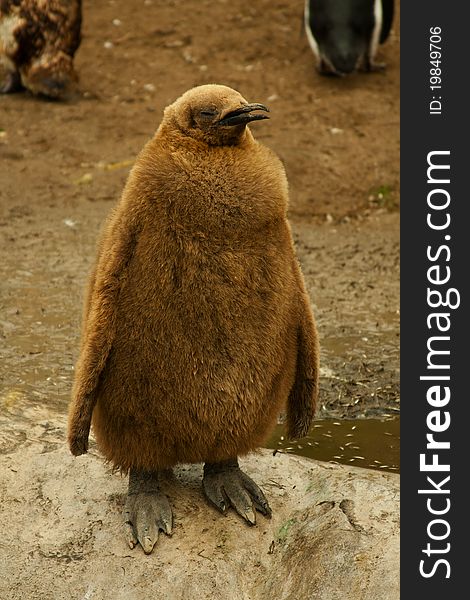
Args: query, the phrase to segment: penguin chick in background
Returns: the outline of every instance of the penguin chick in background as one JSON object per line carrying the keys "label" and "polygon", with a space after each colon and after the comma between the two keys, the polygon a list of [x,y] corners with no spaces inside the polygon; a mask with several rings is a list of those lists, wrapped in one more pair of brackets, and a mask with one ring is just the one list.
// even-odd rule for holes
{"label": "penguin chick in background", "polygon": [[317,59],[319,72],[325,74],[346,75],[356,70],[371,71],[382,70],[386,65],[373,62],[379,44],[383,44],[389,36],[393,20],[394,8],[394,0],[305,0],[304,22],[308,41]]}
{"label": "penguin chick in background", "polygon": [[57,98],[67,92],[79,80],[73,65],[73,57],[80,44],[81,38],[81,0],[0,0],[0,92],[5,93],[15,92],[25,88],[34,94]]}
{"label": "penguin chick in background", "polygon": [[77,365],[69,419],[68,441],[73,455],[86,453],[91,420],[99,449],[113,466],[129,474],[129,488],[124,514],[126,537],[131,548],[140,543],[147,554],[152,551],[160,530],[171,533],[173,513],[160,485],[161,471],[182,463],[204,463],[203,488],[208,499],[223,513],[231,506],[250,524],[255,524],[255,509],[269,517],[272,511],[260,487],[238,467],[238,457],[258,448],[268,436],[281,410],[286,406],[289,437],[296,438],[306,435],[314,414],[318,388],[318,341],[309,299],[295,254],[287,217],[288,188],[284,168],[275,154],[255,140],[247,124],[267,118],[265,105],[248,103],[236,90],[220,85],[205,85],[191,89],[165,109],[159,129],[139,155],[130,174],[121,199],[105,226],[85,305],[81,351]]}

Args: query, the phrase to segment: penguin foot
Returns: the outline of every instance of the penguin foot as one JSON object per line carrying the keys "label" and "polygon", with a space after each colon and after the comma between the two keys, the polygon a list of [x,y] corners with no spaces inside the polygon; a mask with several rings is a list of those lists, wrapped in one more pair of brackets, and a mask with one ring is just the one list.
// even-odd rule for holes
{"label": "penguin foot", "polygon": [[267,517],[271,517],[272,511],[264,494],[255,482],[239,468],[237,458],[217,463],[208,463],[204,465],[203,488],[207,499],[219,509],[224,515],[230,506],[251,525],[255,525],[256,521],[255,509]]}
{"label": "penguin foot", "polygon": [[5,78],[0,86],[0,93],[13,93],[21,91],[23,88],[20,75],[18,71],[8,72]]}
{"label": "penguin foot", "polygon": [[386,63],[371,63],[368,68],[369,72],[381,72],[385,70],[387,65]]}
{"label": "penguin foot", "polygon": [[375,62],[370,59],[366,59],[359,69],[360,71],[365,72],[371,73],[374,72],[381,72],[385,70],[387,65],[384,63]]}
{"label": "penguin foot", "polygon": [[329,62],[325,61],[322,57],[318,65],[317,69],[320,75],[328,77],[336,77],[340,75]]}
{"label": "penguin foot", "polygon": [[167,497],[162,493],[160,489],[158,472],[148,472],[131,469],[129,479],[129,488],[123,515],[124,519],[125,536],[129,546],[133,549],[139,542],[146,554],[150,554],[158,539],[160,529],[169,536],[172,531],[172,511]]}

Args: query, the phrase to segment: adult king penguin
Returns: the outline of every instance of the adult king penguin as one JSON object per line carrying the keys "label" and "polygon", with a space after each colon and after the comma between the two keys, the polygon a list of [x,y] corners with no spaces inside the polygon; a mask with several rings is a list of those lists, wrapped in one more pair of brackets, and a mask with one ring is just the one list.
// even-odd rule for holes
{"label": "adult king penguin", "polygon": [[308,296],[296,257],[287,217],[288,188],[284,168],[275,154],[254,139],[248,123],[267,118],[265,105],[247,102],[236,90],[220,85],[204,85],[190,90],[165,109],[158,131],[139,154],[118,204],[105,226],[85,305],[81,351],[77,365],[69,421],[69,447],[75,456],[86,452],[91,421],[100,450],[115,467],[129,473],[129,488],[124,514],[127,541],[132,548],[140,542],[146,554],[152,551],[160,529],[170,534],[173,514],[160,485],[160,472],[179,463],[204,463],[203,488],[208,499],[224,513],[230,505],[250,524],[255,524],[255,509],[270,517],[271,510],[262,490],[239,468],[237,457],[259,447],[270,432],[281,409],[286,406],[288,435],[298,439],[306,434],[314,414],[318,387],[318,341]]}
{"label": "adult king penguin", "polygon": [[375,63],[374,59],[378,45],[385,42],[390,32],[393,20],[394,6],[394,0],[305,0],[304,20],[306,32],[309,43],[317,59],[320,73],[327,74],[346,75],[357,69],[367,71],[381,70],[386,65]]}

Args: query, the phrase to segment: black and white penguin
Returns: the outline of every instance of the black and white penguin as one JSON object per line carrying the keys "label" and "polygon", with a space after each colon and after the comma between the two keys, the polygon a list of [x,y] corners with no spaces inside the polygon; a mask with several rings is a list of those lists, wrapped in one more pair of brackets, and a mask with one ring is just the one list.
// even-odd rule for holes
{"label": "black and white penguin", "polygon": [[306,0],[304,18],[307,37],[310,45],[318,61],[319,73],[324,74],[346,75],[356,70],[373,71],[383,69],[385,65],[373,62],[379,44],[384,43],[388,37],[392,26],[394,10],[394,0]]}
{"label": "black and white penguin", "polygon": [[78,79],[73,64],[73,57],[80,44],[81,38],[81,0],[0,0],[0,92],[5,93],[14,92],[26,88],[32,93],[54,98],[61,97]]}

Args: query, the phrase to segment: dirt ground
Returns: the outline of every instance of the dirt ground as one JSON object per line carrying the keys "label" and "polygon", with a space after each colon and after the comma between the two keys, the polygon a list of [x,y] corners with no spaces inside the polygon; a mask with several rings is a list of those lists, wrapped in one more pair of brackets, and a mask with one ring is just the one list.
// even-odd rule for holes
{"label": "dirt ground", "polygon": [[24,93],[0,97],[0,218],[1,254],[0,341],[2,404],[11,408],[24,402],[40,404],[65,413],[77,351],[83,289],[95,252],[96,239],[102,222],[119,196],[134,158],[158,126],[163,108],[191,86],[212,82],[236,87],[249,101],[266,103],[271,109],[271,120],[251,126],[256,137],[278,153],[286,167],[291,193],[290,216],[301,262],[318,321],[322,350],[321,406],[319,416],[382,416],[398,413],[399,354],[399,14],[396,18],[390,39],[380,48],[378,58],[389,65],[383,73],[353,75],[343,79],[319,76],[302,27],[303,2],[277,1],[179,0],[85,0],[83,10],[83,40],[74,61],[80,76],[79,92],[63,102],[44,101]]}

